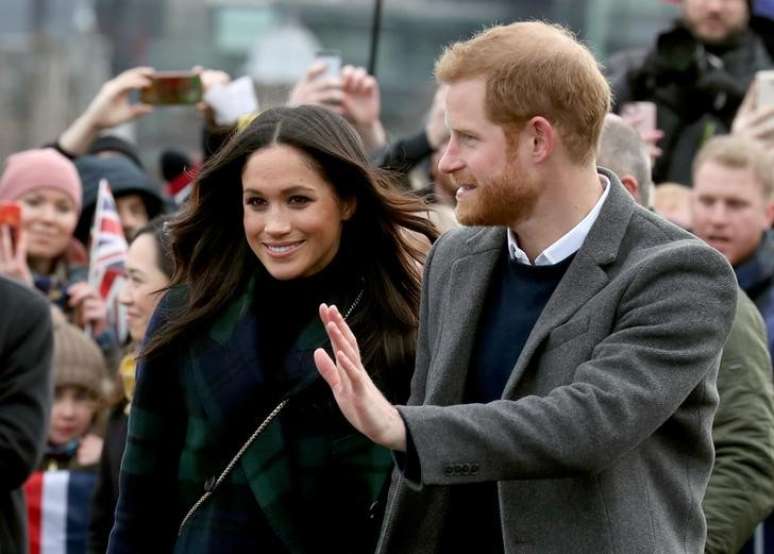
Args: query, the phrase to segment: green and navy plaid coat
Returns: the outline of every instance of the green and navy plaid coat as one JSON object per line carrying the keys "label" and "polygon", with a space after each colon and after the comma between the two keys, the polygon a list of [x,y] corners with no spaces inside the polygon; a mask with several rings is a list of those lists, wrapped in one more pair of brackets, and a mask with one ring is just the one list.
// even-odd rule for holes
{"label": "green and navy plaid coat", "polygon": [[[311,354],[316,347],[328,345],[324,330],[317,317],[306,327],[287,354],[283,371],[274,371],[261,363],[260,322],[252,309],[252,284],[201,337],[192,338],[190,345],[140,365],[120,480],[120,495],[108,553],[196,552],[334,552],[349,553],[372,552],[381,521],[376,508],[392,465],[390,453],[359,434],[343,419],[328,388],[318,375]],[[276,404],[289,395],[291,400],[282,412],[252,444],[224,482],[197,511],[178,537],[178,527],[188,511],[204,491],[205,482],[219,474],[245,441]],[[165,297],[150,324],[149,334],[162,325],[171,304]]]}

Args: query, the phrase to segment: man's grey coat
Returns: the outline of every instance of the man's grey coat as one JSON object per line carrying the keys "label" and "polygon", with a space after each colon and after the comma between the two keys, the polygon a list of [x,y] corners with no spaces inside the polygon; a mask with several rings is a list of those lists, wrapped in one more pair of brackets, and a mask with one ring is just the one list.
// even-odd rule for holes
{"label": "man's grey coat", "polygon": [[498,256],[504,256],[505,230],[501,228],[465,228],[443,235],[432,250],[425,268],[417,361],[409,406],[399,408],[415,446],[421,477],[411,474],[410,464],[394,474],[378,552],[407,554],[438,552],[451,485],[498,480],[499,505],[506,553],[703,553],[706,528],[701,506],[713,461],[711,427],[718,400],[716,381],[719,356],[735,313],[736,283],[732,270],[721,255],[683,231],[636,205],[612,174],[611,189],[601,213],[533,329],[498,402],[461,405],[469,361],[488,284]]}

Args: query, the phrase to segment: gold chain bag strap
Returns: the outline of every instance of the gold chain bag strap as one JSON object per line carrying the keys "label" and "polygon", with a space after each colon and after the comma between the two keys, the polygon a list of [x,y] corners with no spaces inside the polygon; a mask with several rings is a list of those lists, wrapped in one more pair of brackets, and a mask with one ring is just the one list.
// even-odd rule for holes
{"label": "gold chain bag strap", "polygon": [[[184,517],[178,529],[178,536],[180,536],[186,524],[192,517],[199,508],[214,492],[231,472],[244,453],[256,439],[286,406],[291,398],[284,398],[258,426],[237,452],[225,468],[217,477],[213,476],[205,481],[204,488],[205,492],[194,504]],[[353,302],[344,314],[344,320],[348,319],[351,314],[360,302],[364,293],[364,289],[361,289]]]}

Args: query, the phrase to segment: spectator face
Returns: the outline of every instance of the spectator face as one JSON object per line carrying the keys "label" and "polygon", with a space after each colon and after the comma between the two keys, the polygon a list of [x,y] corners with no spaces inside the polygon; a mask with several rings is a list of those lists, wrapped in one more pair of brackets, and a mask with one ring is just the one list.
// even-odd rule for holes
{"label": "spectator face", "polygon": [[749,15],[746,0],[683,0],[682,5],[684,22],[696,37],[703,42],[712,44],[724,42],[734,35],[742,31],[748,25]]}
{"label": "spectator face", "polygon": [[439,171],[447,174],[456,189],[456,212],[458,220],[465,225],[500,225],[513,226],[526,219],[531,215],[539,193],[539,188],[520,159],[519,144],[519,131],[514,131],[513,139],[516,147],[509,145],[504,128],[492,122],[485,113],[484,102],[486,85],[483,78],[454,82],[449,85],[446,101],[446,118],[450,131],[450,140],[438,164]]}
{"label": "spectator face", "polygon": [[334,258],[339,248],[343,222],[354,213],[354,202],[345,202],[340,199],[334,189],[314,168],[313,162],[301,152],[289,146],[279,145],[262,149],[251,155],[242,174],[243,204],[243,224],[247,242],[262,264],[275,279],[284,280],[311,276],[326,267]]}
{"label": "spectator face", "polygon": [[129,194],[116,198],[116,205],[119,217],[127,240],[131,239],[137,231],[149,222],[149,216],[144,202],[142,198],[139,194]]}
{"label": "spectator face", "polygon": [[736,265],[750,256],[758,246],[764,233],[771,225],[771,205],[765,199],[762,187],[751,169],[728,168],[709,159],[700,165],[695,173],[692,199],[693,229],[696,234],[722,253],[732,265]]}
{"label": "spectator face", "polygon": [[158,249],[155,239],[151,233],[143,233],[132,242],[127,253],[126,270],[127,277],[119,297],[120,302],[127,307],[127,319],[129,331],[132,340],[138,343],[143,339],[150,318],[161,296],[159,291],[169,285],[169,280],[158,265]]}
{"label": "spectator face", "polygon": [[73,439],[83,437],[88,431],[93,421],[97,408],[97,403],[93,396],[85,389],[79,386],[62,386],[56,388],[49,434],[49,443],[56,445],[64,444]]}
{"label": "spectator face", "polygon": [[44,187],[33,190],[19,197],[22,208],[22,225],[27,237],[27,253],[30,258],[52,260],[62,255],[66,250],[72,238],[78,218],[75,204],[71,197],[58,189]]}

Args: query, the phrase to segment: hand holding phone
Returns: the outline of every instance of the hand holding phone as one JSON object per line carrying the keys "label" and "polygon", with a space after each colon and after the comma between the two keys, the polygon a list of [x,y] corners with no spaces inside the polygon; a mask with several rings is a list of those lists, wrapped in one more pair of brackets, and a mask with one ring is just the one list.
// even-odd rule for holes
{"label": "hand holding phone", "polygon": [[26,261],[26,244],[21,225],[21,205],[17,202],[0,201],[0,274],[32,286],[33,278]]}
{"label": "hand holding phone", "polygon": [[21,206],[19,202],[11,201],[0,201],[0,225],[7,225],[17,233],[21,225]]}
{"label": "hand holding phone", "polygon": [[202,100],[203,88],[199,74],[191,71],[171,71],[167,72],[155,72],[150,77],[150,85],[141,89],[139,98],[142,103],[156,105],[191,105],[196,104]]}
{"label": "hand holding phone", "polygon": [[325,70],[320,74],[318,78],[339,78],[341,74],[342,64],[342,59],[340,51],[336,50],[320,50],[316,54],[315,64],[320,63],[325,64]]}
{"label": "hand holding phone", "polygon": [[621,117],[635,129],[642,136],[651,132],[657,128],[656,115],[656,104],[648,101],[627,102],[622,106]]}

